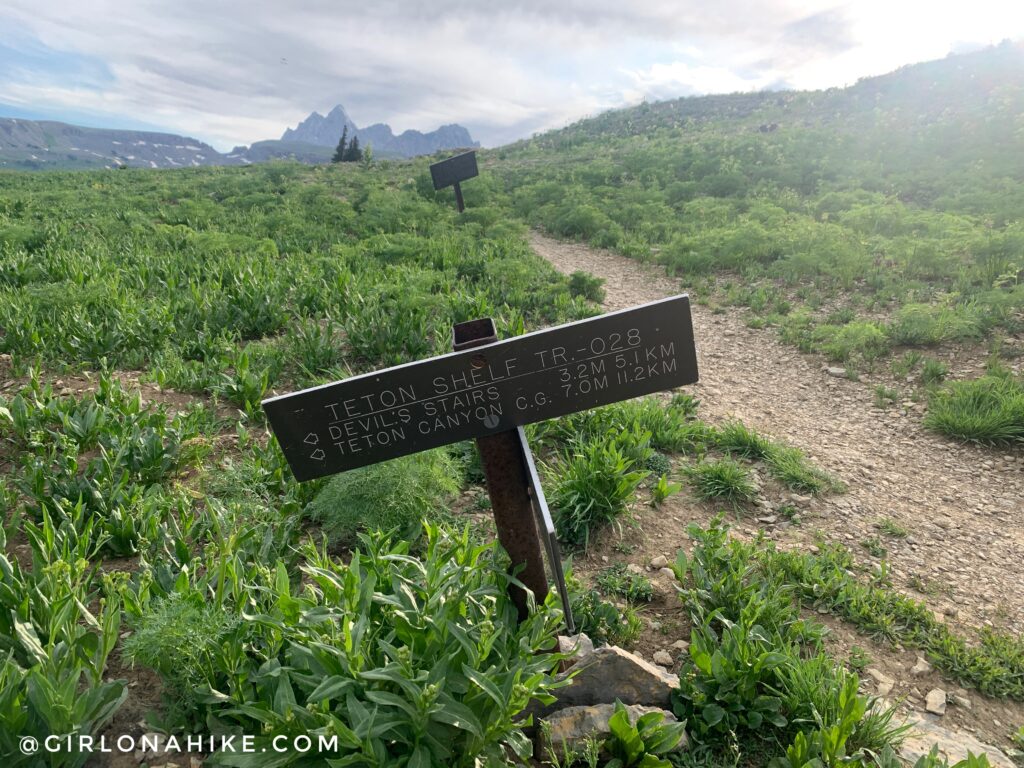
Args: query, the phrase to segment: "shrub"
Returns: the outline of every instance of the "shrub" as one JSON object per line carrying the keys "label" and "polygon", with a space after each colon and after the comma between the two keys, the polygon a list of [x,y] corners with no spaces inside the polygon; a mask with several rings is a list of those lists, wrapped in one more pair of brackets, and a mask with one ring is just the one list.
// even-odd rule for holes
{"label": "shrub", "polygon": [[420,529],[423,520],[436,520],[442,516],[443,507],[457,492],[460,486],[460,474],[456,464],[445,450],[431,450],[360,468],[333,477],[307,508],[307,513],[321,525],[332,541],[342,544],[353,544],[359,531],[397,529],[403,537],[412,535]]}
{"label": "shrub", "polygon": [[554,489],[549,499],[559,539],[571,547],[587,547],[593,530],[621,518],[640,484],[647,475],[646,470],[632,470],[633,464],[614,443],[604,439],[591,439],[576,445],[551,468]]}
{"label": "shrub", "polygon": [[603,287],[605,282],[604,278],[600,278],[583,271],[574,271],[570,277],[568,288],[571,295],[577,297],[581,297],[599,304],[603,302],[605,298],[605,291]]}

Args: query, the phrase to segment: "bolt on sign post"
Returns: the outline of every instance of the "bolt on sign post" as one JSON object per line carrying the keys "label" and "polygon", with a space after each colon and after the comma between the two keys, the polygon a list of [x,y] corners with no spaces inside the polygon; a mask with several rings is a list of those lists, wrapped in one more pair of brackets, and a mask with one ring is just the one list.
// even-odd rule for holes
{"label": "bolt on sign post", "polygon": [[[571,619],[554,529],[522,427],[531,423],[697,382],[698,371],[688,295],[682,295],[500,341],[490,318],[455,325],[452,353],[345,379],[341,381],[265,400],[262,404],[292,471],[300,482],[469,439],[477,440],[501,544],[508,551],[520,582],[541,602],[548,594],[538,522],[571,630]],[[526,595],[515,586],[511,591],[522,618],[526,610]]]}
{"label": "bolt on sign post", "polygon": [[455,194],[458,211],[462,213],[465,207],[460,182],[479,176],[475,151],[469,151],[431,165],[430,168],[434,189],[439,190],[453,185]]}

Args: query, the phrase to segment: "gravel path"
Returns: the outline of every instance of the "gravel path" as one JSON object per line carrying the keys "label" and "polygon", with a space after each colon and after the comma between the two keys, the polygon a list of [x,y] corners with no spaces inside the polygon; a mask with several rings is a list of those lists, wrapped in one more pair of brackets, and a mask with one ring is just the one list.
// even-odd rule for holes
{"label": "gravel path", "polygon": [[[858,543],[878,535],[887,551],[894,584],[925,601],[948,623],[998,627],[1018,634],[1024,631],[1024,452],[1006,453],[955,443],[920,428],[921,408],[876,410],[872,392],[865,384],[828,375],[820,356],[804,355],[780,342],[774,331],[749,329],[738,313],[715,314],[698,305],[692,307],[702,382],[691,389],[700,398],[703,415],[716,423],[733,416],[752,427],[802,448],[817,464],[837,474],[849,487],[848,493],[819,499],[797,498],[810,515],[802,526],[768,526],[770,536],[784,545],[812,544],[816,530],[853,548],[860,559],[872,557]],[[605,279],[606,308],[613,311],[681,292],[677,281],[666,276],[663,269],[576,243],[562,242],[532,233],[531,247],[566,275],[580,269]],[[902,540],[881,535],[873,524],[887,517],[910,531]]]}

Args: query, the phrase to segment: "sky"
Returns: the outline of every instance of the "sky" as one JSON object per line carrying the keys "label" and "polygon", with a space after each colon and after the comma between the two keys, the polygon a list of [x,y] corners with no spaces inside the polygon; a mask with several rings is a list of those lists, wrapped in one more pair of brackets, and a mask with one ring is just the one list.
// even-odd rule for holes
{"label": "sky", "polygon": [[63,120],[84,125],[165,130],[201,139],[221,150],[279,136],[315,110],[324,114],[339,102],[358,126],[386,121],[397,132],[411,128],[426,131],[451,122],[465,125],[484,146],[496,146],[615,107],[698,94],[842,86],[907,65],[1024,36],[1024,3],[1001,0],[868,0],[844,3],[827,0],[674,0],[378,0],[356,3],[345,0],[131,0],[0,0],[0,116]]}

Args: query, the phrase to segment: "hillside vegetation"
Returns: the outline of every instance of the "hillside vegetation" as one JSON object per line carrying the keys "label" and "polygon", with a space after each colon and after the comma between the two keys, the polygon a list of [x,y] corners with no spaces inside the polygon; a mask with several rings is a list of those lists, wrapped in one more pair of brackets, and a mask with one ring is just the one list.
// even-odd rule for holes
{"label": "hillside vegetation", "polygon": [[[786,339],[806,351],[819,351],[855,376],[899,349],[988,341],[1011,357],[1024,352],[1014,339],[1024,328],[1024,48],[1008,43],[994,49],[910,67],[842,89],[819,92],[741,94],[682,99],[613,112],[496,151],[490,168],[503,179],[508,205],[531,226],[665,265],[700,301],[749,307],[751,325],[777,327]],[[992,440],[1024,439],[1024,414],[1016,404],[1014,423]],[[986,439],[968,427],[951,434]]]}

